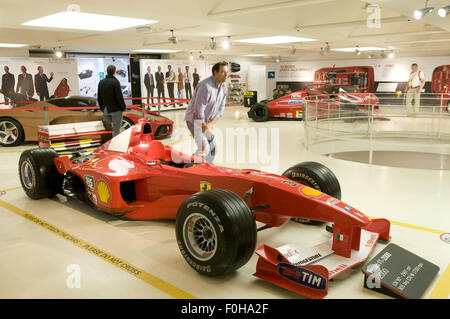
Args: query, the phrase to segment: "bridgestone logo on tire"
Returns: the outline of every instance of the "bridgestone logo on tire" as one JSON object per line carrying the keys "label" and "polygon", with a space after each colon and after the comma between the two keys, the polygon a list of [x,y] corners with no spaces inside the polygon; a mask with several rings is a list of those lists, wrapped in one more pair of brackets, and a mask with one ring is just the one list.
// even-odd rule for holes
{"label": "bridgestone logo on tire", "polygon": [[291,178],[302,178],[312,184],[315,189],[321,191],[320,187],[316,181],[309,176],[304,174],[305,173],[292,172],[291,174]]}
{"label": "bridgestone logo on tire", "polygon": [[185,259],[194,269],[206,272],[211,272],[211,267],[210,265],[204,266],[198,264],[186,253],[185,248],[182,242],[181,241],[177,241],[180,251],[182,255]]}

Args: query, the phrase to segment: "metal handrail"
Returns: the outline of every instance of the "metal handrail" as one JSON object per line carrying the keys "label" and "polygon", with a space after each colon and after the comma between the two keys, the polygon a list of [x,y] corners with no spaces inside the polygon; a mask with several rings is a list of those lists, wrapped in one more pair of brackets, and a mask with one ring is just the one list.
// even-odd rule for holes
{"label": "metal handrail", "polygon": [[[365,139],[368,143],[369,159],[369,165],[373,162],[374,143],[383,143],[393,145],[399,142],[380,141],[380,138],[393,137],[427,138],[439,141],[438,146],[450,155],[450,111],[448,104],[450,97],[449,93],[423,95],[428,99],[428,103],[422,104],[423,100],[421,95],[419,112],[408,113],[406,107],[404,98],[401,104],[385,103],[393,99],[392,95],[385,99],[383,94],[376,93],[377,100],[369,101],[372,103],[358,104],[357,111],[355,103],[353,109],[342,108],[350,103],[341,102],[339,98],[332,100],[328,99],[329,95],[308,97],[303,100],[303,114],[305,133],[305,146],[308,150],[312,145],[327,141],[338,140],[352,141]],[[377,124],[379,120],[393,124],[382,127]],[[433,147],[428,139],[427,146]],[[417,146],[421,143],[414,143],[409,145]]]}

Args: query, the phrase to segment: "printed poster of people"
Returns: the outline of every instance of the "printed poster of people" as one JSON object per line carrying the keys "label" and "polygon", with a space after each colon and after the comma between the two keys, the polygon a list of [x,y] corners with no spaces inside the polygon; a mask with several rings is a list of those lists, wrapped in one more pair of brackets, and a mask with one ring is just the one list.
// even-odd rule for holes
{"label": "printed poster of people", "polygon": [[[186,99],[191,97],[198,82],[204,79],[210,75],[210,71],[206,69],[206,63],[203,61],[179,60],[147,59],[140,59],[140,65],[141,87],[142,97],[157,97],[154,99],[144,100],[144,103],[164,103],[163,97],[168,98]],[[187,107],[187,103],[177,103],[173,104],[164,104],[159,106],[161,111],[176,109],[182,109]],[[158,110],[158,106],[147,106],[154,110]],[[181,79],[180,72],[182,75],[182,82],[178,81]],[[159,67],[161,74],[157,71]],[[168,102],[171,100],[165,100]]]}
{"label": "printed poster of people", "polygon": [[[12,95],[13,100],[18,101],[22,99],[40,99],[35,84],[35,76],[39,74],[38,67],[42,67],[42,74],[46,75],[47,79],[48,95],[42,93],[42,98],[46,99],[54,97],[56,93],[60,95],[78,95],[79,89],[79,85],[77,75],[77,61],[72,58],[48,58],[0,57],[0,61],[1,75],[5,74],[5,67],[14,79],[14,88],[8,92],[2,92],[5,94],[0,94],[0,102],[4,102],[7,95]],[[60,84],[64,86],[64,90],[56,90]],[[1,108],[10,107],[1,104]]]}

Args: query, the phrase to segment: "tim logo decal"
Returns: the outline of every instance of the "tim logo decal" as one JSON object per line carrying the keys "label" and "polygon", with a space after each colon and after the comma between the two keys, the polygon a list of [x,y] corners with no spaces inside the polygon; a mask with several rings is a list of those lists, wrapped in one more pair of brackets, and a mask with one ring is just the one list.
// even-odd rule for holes
{"label": "tim logo decal", "polygon": [[303,286],[319,290],[327,290],[327,279],[324,277],[308,269],[301,267],[285,263],[278,263],[278,273],[282,276]]}

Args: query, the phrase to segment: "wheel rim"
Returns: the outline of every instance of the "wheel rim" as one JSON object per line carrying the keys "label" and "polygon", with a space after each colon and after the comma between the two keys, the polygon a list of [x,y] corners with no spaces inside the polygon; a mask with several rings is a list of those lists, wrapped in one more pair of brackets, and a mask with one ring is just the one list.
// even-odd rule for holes
{"label": "wheel rim", "polygon": [[189,216],[185,221],[183,225],[183,238],[189,252],[196,258],[202,261],[206,261],[210,259],[215,255],[217,248],[217,235],[214,227],[210,220],[201,214],[195,213]]}
{"label": "wheel rim", "polygon": [[5,120],[0,122],[0,142],[5,145],[12,144],[18,139],[19,133],[17,126],[13,123],[9,121]]}
{"label": "wheel rim", "polygon": [[21,166],[21,179],[23,184],[27,189],[31,189],[33,187],[35,178],[34,177],[34,172],[32,168],[31,163],[27,160],[23,162]]}
{"label": "wheel rim", "polygon": [[121,128],[120,131],[122,132],[126,130],[132,126],[127,120],[123,119],[122,122]]}

